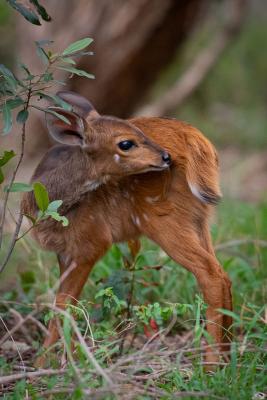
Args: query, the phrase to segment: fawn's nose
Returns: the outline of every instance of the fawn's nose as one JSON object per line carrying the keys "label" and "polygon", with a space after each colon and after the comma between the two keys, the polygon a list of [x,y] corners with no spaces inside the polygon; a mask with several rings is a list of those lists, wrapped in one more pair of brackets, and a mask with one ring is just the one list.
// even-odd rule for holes
{"label": "fawn's nose", "polygon": [[162,155],[162,159],[166,164],[170,165],[171,163],[171,157],[169,153],[165,152],[164,151]]}

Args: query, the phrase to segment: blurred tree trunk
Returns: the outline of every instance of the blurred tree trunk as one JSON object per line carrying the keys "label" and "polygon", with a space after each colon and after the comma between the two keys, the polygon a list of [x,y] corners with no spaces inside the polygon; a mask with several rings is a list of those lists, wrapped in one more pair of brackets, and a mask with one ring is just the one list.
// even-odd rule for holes
{"label": "blurred tree trunk", "polygon": [[[160,73],[172,60],[178,48],[183,43],[188,33],[193,29],[201,6],[206,3],[205,0],[81,0],[59,1],[47,0],[43,3],[54,20],[50,23],[45,23],[40,27],[33,26],[18,16],[18,39],[19,53],[24,62],[34,70],[38,68],[38,62],[33,50],[33,41],[43,39],[54,39],[56,48],[62,49],[70,43],[83,37],[92,37],[94,42],[91,48],[95,56],[80,58],[76,67],[84,69],[95,75],[96,79],[91,81],[84,78],[75,77],[68,81],[68,89],[76,91],[90,99],[100,113],[111,114],[121,117],[129,117],[142,102],[147,92]],[[30,136],[26,153],[32,155],[42,146],[42,153],[49,144],[42,122],[38,115],[32,117],[29,124]]]}

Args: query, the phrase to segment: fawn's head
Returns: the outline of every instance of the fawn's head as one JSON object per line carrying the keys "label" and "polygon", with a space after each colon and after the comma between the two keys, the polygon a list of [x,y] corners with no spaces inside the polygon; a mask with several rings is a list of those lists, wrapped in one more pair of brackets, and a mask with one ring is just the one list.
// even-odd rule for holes
{"label": "fawn's head", "polygon": [[[65,91],[56,94],[63,100],[71,104],[73,111],[67,111],[56,107],[52,107],[46,117],[48,129],[52,137],[57,141],[63,144],[81,146],[93,162],[94,169],[99,177],[110,176],[120,177],[133,174],[143,173],[149,171],[166,169],[170,166],[171,160],[169,155],[166,151],[146,137],[142,131],[127,121],[112,117],[104,116],[100,116],[87,99],[74,93]],[[58,118],[56,114],[59,114],[67,119],[69,123]]]}

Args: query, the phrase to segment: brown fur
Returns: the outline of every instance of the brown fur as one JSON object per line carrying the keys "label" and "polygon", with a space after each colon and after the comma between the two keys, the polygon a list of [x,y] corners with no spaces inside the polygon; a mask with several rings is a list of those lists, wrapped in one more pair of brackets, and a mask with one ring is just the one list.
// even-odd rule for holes
{"label": "brown fur", "polygon": [[[68,300],[78,299],[80,293],[95,262],[101,258],[113,243],[138,239],[143,234],[158,244],[171,258],[194,274],[208,304],[207,317],[207,330],[217,343],[228,342],[231,318],[222,316],[216,308],[232,309],[230,281],[215,257],[209,232],[208,221],[214,204],[220,197],[217,160],[216,152],[211,144],[196,128],[179,121],[159,118],[136,118],[129,121],[124,121],[109,117],[94,116],[93,120],[88,117],[85,128],[83,147],[75,146],[58,146],[51,149],[45,156],[35,171],[32,181],[40,181],[46,185],[51,200],[63,199],[61,211],[69,220],[69,226],[65,228],[50,218],[34,229],[33,235],[43,248],[56,252],[59,258],[61,276],[69,267],[74,268],[62,282],[58,292],[56,302],[62,308]],[[114,160],[114,154],[118,154],[118,149],[114,144],[118,137],[134,138],[138,143],[138,147],[130,154],[119,153],[119,162]],[[23,213],[36,215],[37,209],[32,193],[25,193],[22,205]],[[148,165],[162,166],[162,155],[165,149],[172,157],[171,167],[160,171],[149,171]],[[54,319],[49,326],[50,335],[46,339],[44,344],[46,348],[52,345],[59,336]],[[97,180],[101,183],[96,189],[87,190],[83,183],[88,181]],[[210,348],[207,352],[207,361],[218,362],[218,354]],[[223,345],[219,351],[228,349]],[[195,195],[191,192],[193,184]]]}

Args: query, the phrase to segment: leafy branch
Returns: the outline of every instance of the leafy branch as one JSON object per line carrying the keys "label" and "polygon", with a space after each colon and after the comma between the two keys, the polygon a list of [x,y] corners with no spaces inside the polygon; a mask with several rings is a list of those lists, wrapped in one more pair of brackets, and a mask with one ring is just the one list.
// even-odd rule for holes
{"label": "leafy branch", "polygon": [[[62,70],[69,72],[70,76],[77,75],[92,79],[94,76],[85,71],[75,68],[76,62],[74,58],[85,54],[90,55],[93,53],[83,51],[94,41],[90,38],[85,38],[71,44],[60,53],[54,53],[46,47],[53,45],[51,40],[44,40],[36,42],[36,46],[37,54],[41,59],[44,65],[44,70],[39,74],[33,74],[25,64],[18,64],[22,77],[19,78],[5,66],[0,63],[0,111],[3,116],[3,134],[6,135],[11,132],[13,125],[13,115],[16,114],[16,122],[22,125],[21,130],[21,146],[18,160],[9,182],[4,189],[5,194],[0,222],[0,249],[2,244],[6,213],[10,192],[21,192],[33,190],[36,203],[39,209],[38,217],[35,219],[29,215],[33,225],[27,232],[37,225],[42,219],[50,217],[60,222],[66,227],[68,223],[67,218],[58,214],[58,209],[62,203],[61,199],[50,203],[47,191],[44,186],[37,182],[32,186],[15,182],[16,176],[23,160],[26,137],[26,125],[29,115],[30,109],[37,109],[46,113],[54,113],[60,119],[65,121],[65,117],[51,110],[45,105],[40,107],[39,102],[48,101],[53,104],[67,110],[71,110],[71,105],[52,93],[48,91],[56,83],[61,83],[56,77],[56,73]],[[0,267],[0,273],[7,264],[16,243],[24,234],[19,237],[20,230],[23,218],[23,214],[20,212],[7,254],[4,261]],[[15,156],[14,150],[5,151],[0,158],[0,185],[4,183],[5,177],[3,167],[7,165]],[[35,4],[39,2],[31,2]]]}
{"label": "leafy branch", "polygon": [[21,3],[16,0],[7,0],[7,2],[11,7],[17,11],[28,21],[35,25],[41,25],[39,15],[44,21],[49,22],[52,20],[50,16],[47,12],[45,8],[40,4],[38,0],[29,0],[29,3],[33,4],[32,5],[32,6],[24,4]]}

